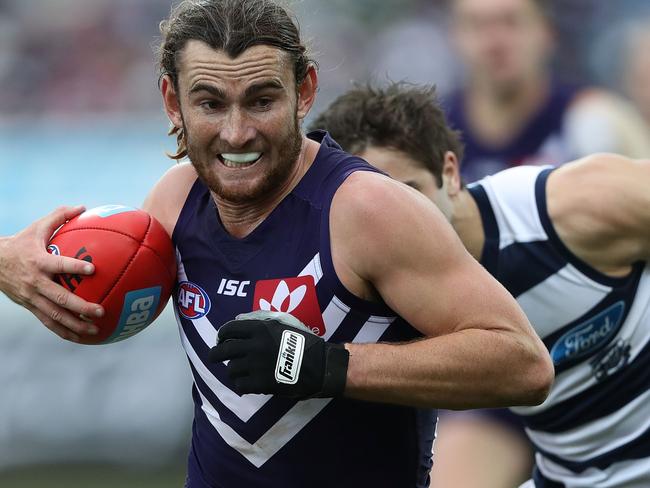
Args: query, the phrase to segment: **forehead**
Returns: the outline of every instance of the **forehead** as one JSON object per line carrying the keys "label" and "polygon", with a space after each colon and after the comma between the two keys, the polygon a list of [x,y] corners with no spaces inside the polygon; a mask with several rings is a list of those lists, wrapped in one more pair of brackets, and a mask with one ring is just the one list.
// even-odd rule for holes
{"label": "forehead", "polygon": [[420,173],[429,173],[423,162],[418,161],[406,153],[394,148],[378,146],[369,146],[358,155],[374,166],[389,174],[393,178],[402,181],[409,179]]}
{"label": "forehead", "polygon": [[271,80],[279,81],[283,86],[287,86],[293,81],[293,72],[290,68],[287,53],[275,47],[264,45],[256,45],[247,49],[235,58],[230,57],[225,51],[214,49],[204,42],[196,40],[190,40],[182,50],[179,61],[179,82],[186,87],[189,88],[198,83],[210,82],[219,85],[230,84],[244,88],[248,85],[259,82]]}

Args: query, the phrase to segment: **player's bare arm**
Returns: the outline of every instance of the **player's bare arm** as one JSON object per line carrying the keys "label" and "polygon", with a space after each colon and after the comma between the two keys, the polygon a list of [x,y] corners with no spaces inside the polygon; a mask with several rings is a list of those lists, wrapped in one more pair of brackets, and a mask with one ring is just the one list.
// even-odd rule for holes
{"label": "player's bare arm", "polygon": [[60,207],[13,236],[0,238],[0,291],[4,292],[10,299],[32,312],[45,326],[58,335],[68,340],[77,341],[80,333],[95,334],[97,329],[90,323],[80,318],[80,314],[90,320],[94,317],[102,317],[104,312],[101,306],[87,302],[64,288],[52,280],[53,275],[64,273],[83,275],[91,275],[94,271],[93,265],[85,261],[68,257],[51,255],[46,250],[49,239],[58,227],[84,211],[82,206],[76,207]]}
{"label": "player's bare arm", "polygon": [[350,355],[346,389],[346,396],[367,400],[456,409],[542,403],[553,380],[553,369],[547,352],[513,298],[467,253],[451,227],[428,199],[403,185],[380,175],[355,172],[339,189],[334,198],[330,215],[333,260],[338,275],[345,286],[362,298],[371,299],[375,290],[391,308],[424,334],[425,338],[408,344],[347,344]]}
{"label": "player's bare arm", "polygon": [[195,170],[190,163],[181,163],[170,168],[160,179],[152,189],[146,198],[143,204],[143,209],[158,220],[163,226],[171,237],[183,205],[197,177]]}
{"label": "player's bare arm", "polygon": [[563,166],[550,174],[547,185],[547,198],[549,214],[559,236],[573,253],[599,271],[615,276],[628,273],[633,262],[650,260],[650,160],[635,160],[612,154],[597,154]]}

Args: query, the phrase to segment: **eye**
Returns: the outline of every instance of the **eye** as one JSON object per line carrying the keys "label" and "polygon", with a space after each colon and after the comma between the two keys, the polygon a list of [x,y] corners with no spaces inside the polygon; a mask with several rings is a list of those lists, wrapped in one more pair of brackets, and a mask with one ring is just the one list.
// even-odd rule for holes
{"label": "eye", "polygon": [[220,109],[223,105],[223,104],[217,101],[213,100],[207,100],[200,103],[200,107],[202,108],[206,111],[215,111]]}
{"label": "eye", "polygon": [[273,102],[273,100],[271,97],[259,97],[254,100],[253,105],[255,108],[262,109],[269,109]]}

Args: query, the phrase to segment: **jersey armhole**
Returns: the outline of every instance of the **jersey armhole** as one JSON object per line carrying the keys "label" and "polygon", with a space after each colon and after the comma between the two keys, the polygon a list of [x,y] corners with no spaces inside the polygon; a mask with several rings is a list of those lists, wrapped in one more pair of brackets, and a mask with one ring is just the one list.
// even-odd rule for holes
{"label": "jersey armhole", "polygon": [[200,199],[200,195],[205,191],[205,187],[199,178],[197,177],[192,186],[184,203],[174,228],[172,235],[172,240],[175,245],[182,236],[185,228],[192,216],[196,214],[197,205]]}
{"label": "jersey armhole", "polygon": [[547,235],[551,244],[568,262],[586,276],[598,283],[612,287],[619,287],[638,276],[643,270],[645,263],[639,262],[632,265],[632,270],[628,275],[621,277],[615,277],[609,276],[595,269],[572,252],[564,243],[560,238],[555,229],[548,213],[546,193],[546,189],[549,176],[556,168],[546,168],[540,172],[535,182],[535,197],[539,218],[543,228]]}
{"label": "jersey armhole", "polygon": [[487,193],[484,187],[480,184],[475,184],[468,187],[468,190],[478,206],[484,233],[484,245],[481,253],[480,262],[489,273],[496,277],[498,274],[498,260],[500,248],[500,233],[495,214]]}

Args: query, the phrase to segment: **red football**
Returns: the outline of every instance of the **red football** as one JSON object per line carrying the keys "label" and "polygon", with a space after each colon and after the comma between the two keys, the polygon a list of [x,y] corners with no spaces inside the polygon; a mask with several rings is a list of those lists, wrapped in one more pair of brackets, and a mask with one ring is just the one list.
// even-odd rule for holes
{"label": "red football", "polygon": [[89,302],[101,304],[105,310],[104,318],[92,320],[100,332],[96,335],[81,335],[80,341],[85,344],[105,344],[120,341],[130,337],[147,327],[160,313],[167,303],[176,279],[176,267],[174,247],[169,236],[160,223],[144,211],[119,205],[108,205],[88,210],[60,227],[51,239],[48,248],[49,253],[78,258],[93,263],[96,272],[91,276],[71,275],[57,275],[56,280],[66,288]]}

